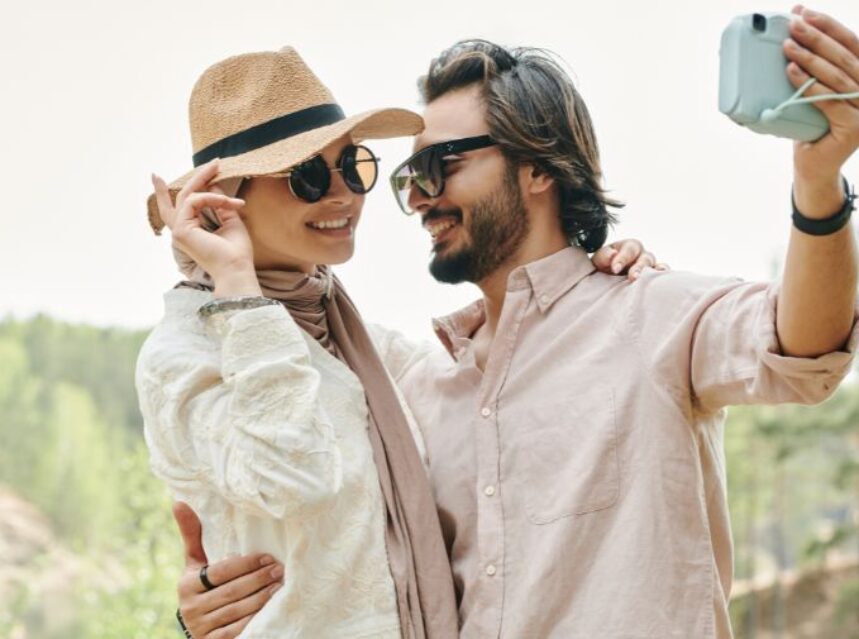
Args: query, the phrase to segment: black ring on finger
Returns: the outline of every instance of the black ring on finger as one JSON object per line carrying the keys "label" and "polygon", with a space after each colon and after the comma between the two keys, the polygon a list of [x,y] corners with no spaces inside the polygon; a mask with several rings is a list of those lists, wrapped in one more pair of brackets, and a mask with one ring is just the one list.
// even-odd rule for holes
{"label": "black ring on finger", "polygon": [[208,565],[204,565],[200,570],[199,574],[199,578],[202,584],[206,589],[207,591],[211,591],[217,586],[211,582],[208,577],[207,573]]}

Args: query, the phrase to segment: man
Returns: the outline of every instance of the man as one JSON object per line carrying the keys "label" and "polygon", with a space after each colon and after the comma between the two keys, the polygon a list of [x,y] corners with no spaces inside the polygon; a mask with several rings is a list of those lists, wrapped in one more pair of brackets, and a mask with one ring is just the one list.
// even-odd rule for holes
{"label": "man", "polygon": [[[794,225],[781,282],[772,286],[675,273],[646,273],[634,287],[594,270],[584,250],[602,245],[615,203],[602,192],[597,148],[587,109],[566,74],[540,51],[509,50],[478,40],[457,44],[434,61],[422,83],[426,128],[415,140],[416,155],[394,177],[403,208],[417,213],[435,242],[431,271],[443,282],[477,282],[484,298],[435,324],[446,353],[410,358],[394,372],[425,436],[431,477],[457,589],[462,637],[541,637],[615,639],[730,638],[727,609],[732,563],[729,521],[726,506],[722,438],[724,406],[743,403],[818,402],[830,395],[849,368],[854,341],[857,263],[849,216],[853,204],[839,171],[859,145],[859,102],[839,100],[818,103],[832,129],[822,140],[794,146]],[[818,79],[809,94],[848,93],[859,88],[859,39],[832,18],[799,8],[786,48],[791,82],[798,87],[811,75]],[[218,566],[222,593],[254,575],[249,557]],[[208,620],[253,613],[253,598],[223,597],[233,607],[207,608]],[[183,581],[197,579],[192,569]]]}

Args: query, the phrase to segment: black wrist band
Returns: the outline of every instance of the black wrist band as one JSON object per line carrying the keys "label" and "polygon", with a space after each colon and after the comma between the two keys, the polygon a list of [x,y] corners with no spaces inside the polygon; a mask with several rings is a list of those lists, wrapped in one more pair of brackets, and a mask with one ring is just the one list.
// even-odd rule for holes
{"label": "black wrist band", "polygon": [[176,613],[176,617],[182,631],[187,639],[193,639],[192,635],[186,626],[182,617],[180,609],[177,608]]}
{"label": "black wrist band", "polygon": [[843,178],[845,194],[845,200],[841,209],[832,216],[824,219],[813,219],[805,217],[797,208],[792,194],[791,198],[793,223],[796,228],[806,234],[817,236],[822,236],[832,234],[843,228],[849,221],[852,213],[855,208],[856,193],[845,178]]}

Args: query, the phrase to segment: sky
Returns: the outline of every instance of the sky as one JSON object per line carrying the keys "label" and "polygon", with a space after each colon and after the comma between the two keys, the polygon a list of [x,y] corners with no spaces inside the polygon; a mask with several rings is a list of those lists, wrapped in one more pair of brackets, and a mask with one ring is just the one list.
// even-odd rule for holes
{"label": "sky", "polygon": [[[628,204],[611,238],[636,237],[675,269],[759,279],[772,278],[785,250],[790,227],[791,142],[747,132],[717,111],[719,34],[735,15],[759,11],[789,11],[791,5],[765,0],[753,3],[737,0],[622,2],[532,2],[437,0],[432,2],[256,1],[42,2],[18,2],[8,5],[0,29],[0,73],[4,88],[0,102],[0,185],[0,316],[26,317],[41,311],[69,321],[139,328],[153,326],[162,315],[162,294],[181,278],[171,257],[169,235],[155,237],[146,222],[145,203],[153,170],[170,180],[190,169],[191,148],[186,106],[193,84],[206,67],[233,54],[294,46],[350,114],[385,105],[420,110],[415,81],[435,55],[460,38],[481,37],[505,44],[548,47],[565,60],[591,112],[599,141],[607,189]],[[476,287],[440,285],[429,276],[430,239],[417,220],[400,214],[384,178],[411,151],[410,139],[371,143],[382,161],[380,182],[366,200],[354,259],[336,269],[365,317],[422,338],[431,335],[428,318],[457,309],[480,295]],[[829,13],[859,31],[859,1],[831,0],[812,7]],[[853,157],[844,173],[859,182],[859,159]]]}

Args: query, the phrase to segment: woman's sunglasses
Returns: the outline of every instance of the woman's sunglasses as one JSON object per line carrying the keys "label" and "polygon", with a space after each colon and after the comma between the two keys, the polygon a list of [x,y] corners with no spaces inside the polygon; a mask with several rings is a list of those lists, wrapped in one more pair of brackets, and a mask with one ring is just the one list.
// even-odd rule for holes
{"label": "woman's sunglasses", "polygon": [[390,178],[391,185],[400,208],[405,214],[410,215],[415,212],[409,205],[410,190],[415,186],[428,197],[437,198],[443,193],[445,184],[444,177],[446,163],[451,160],[450,156],[469,151],[488,147],[497,144],[489,135],[483,135],[437,143],[426,147],[413,155],[395,169]]}
{"label": "woman's sunglasses", "polygon": [[336,163],[335,168],[329,168],[322,156],[318,155],[296,166],[280,176],[288,179],[290,189],[295,197],[310,203],[316,202],[326,195],[331,185],[331,172],[340,172],[344,182],[348,189],[357,194],[365,194],[371,190],[375,184],[378,176],[378,162],[380,158],[376,157],[371,150],[362,145],[348,145],[343,150]]}

